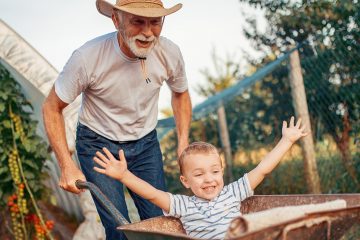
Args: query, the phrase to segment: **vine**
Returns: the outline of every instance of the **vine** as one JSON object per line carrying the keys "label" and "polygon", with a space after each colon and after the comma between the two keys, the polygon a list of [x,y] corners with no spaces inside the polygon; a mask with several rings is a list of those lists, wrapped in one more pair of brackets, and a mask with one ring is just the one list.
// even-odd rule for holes
{"label": "vine", "polygon": [[8,231],[15,240],[30,239],[42,240],[45,239],[53,239],[51,231],[54,225],[53,221],[45,221],[37,204],[36,200],[43,199],[47,192],[47,190],[42,182],[46,176],[43,171],[45,161],[49,156],[45,142],[36,134],[37,122],[31,118],[33,112],[33,108],[22,93],[20,85],[13,79],[8,71],[0,65],[0,132],[2,137],[0,140],[0,201],[1,211],[3,216],[9,216]]}

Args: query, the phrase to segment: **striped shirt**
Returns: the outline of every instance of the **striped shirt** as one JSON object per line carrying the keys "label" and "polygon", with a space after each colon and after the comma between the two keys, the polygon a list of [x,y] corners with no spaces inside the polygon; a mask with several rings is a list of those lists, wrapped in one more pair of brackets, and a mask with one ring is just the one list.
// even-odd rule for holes
{"label": "striped shirt", "polygon": [[192,237],[206,239],[224,239],[228,226],[233,219],[241,215],[240,210],[240,202],[253,195],[253,191],[250,185],[247,174],[245,174],[242,178],[230,184],[225,186],[217,197],[211,201],[196,197],[197,196],[174,195],[170,193],[170,206],[169,213],[163,212],[167,216],[173,216],[180,219],[187,234]]}

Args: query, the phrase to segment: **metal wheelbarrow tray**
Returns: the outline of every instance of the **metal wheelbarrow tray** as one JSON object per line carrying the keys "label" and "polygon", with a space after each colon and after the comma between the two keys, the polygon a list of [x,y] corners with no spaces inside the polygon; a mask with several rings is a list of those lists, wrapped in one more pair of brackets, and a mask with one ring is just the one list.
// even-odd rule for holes
{"label": "metal wheelbarrow tray", "polygon": [[[262,239],[271,240],[282,239],[286,240],[305,239],[339,239],[354,226],[360,229],[360,194],[319,194],[317,195],[309,194],[299,195],[256,195],[249,198],[242,202],[241,207],[242,214],[246,214],[278,207],[308,204],[322,203],[338,199],[342,199],[346,201],[347,207],[343,209],[324,211],[313,213],[278,224],[274,224],[256,231],[242,233],[237,236],[227,239],[246,240],[254,240]],[[125,233],[128,239],[150,240],[177,239],[197,239],[186,235],[181,223],[178,219],[171,217],[157,217],[134,223],[129,223],[98,188],[93,184],[89,182],[83,182],[77,181],[78,188],[89,189],[95,198],[96,197],[114,218],[119,225],[117,229]]]}

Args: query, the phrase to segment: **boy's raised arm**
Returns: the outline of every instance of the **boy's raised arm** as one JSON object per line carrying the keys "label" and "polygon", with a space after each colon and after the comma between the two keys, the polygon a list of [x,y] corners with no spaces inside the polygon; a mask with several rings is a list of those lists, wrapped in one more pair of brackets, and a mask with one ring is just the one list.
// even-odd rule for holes
{"label": "boy's raised arm", "polygon": [[290,118],[289,128],[286,121],[283,121],[282,132],[282,138],[278,143],[264,158],[258,165],[258,166],[248,173],[249,181],[252,189],[254,189],[263,181],[264,177],[272,171],[277,165],[285,154],[298,139],[307,135],[308,133],[305,132],[305,126],[301,126],[301,120],[300,118],[294,126],[294,120],[295,122],[294,116]]}
{"label": "boy's raised arm", "polygon": [[97,152],[94,161],[103,168],[98,167],[94,167],[94,170],[102,174],[104,174],[117,180],[118,180],[134,192],[145,199],[149,200],[151,202],[165,211],[169,213],[170,203],[170,198],[169,194],[163,191],[159,190],[155,188],[151,185],[133,174],[128,170],[126,161],[123,150],[119,150],[119,161],[114,157],[107,148],[102,148],[106,156],[100,152]]}

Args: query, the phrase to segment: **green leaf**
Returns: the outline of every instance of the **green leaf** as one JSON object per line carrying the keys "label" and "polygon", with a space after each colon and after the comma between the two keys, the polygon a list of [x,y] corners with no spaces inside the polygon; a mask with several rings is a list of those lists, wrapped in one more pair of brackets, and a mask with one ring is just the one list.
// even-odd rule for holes
{"label": "green leaf", "polygon": [[31,146],[30,142],[25,139],[25,142],[24,140],[23,145],[25,149],[27,152],[31,152],[32,147]]}
{"label": "green leaf", "polygon": [[23,161],[23,165],[24,164],[36,170],[39,170],[39,168],[33,161],[33,160],[28,159],[24,159]]}
{"label": "green leaf", "polygon": [[2,100],[7,100],[8,99],[8,95],[6,93],[2,92],[0,92],[0,98],[4,99]]}
{"label": "green leaf", "polygon": [[28,181],[29,186],[33,192],[34,193],[39,192],[37,191],[41,190],[42,187],[43,189],[43,185],[39,183],[40,182],[33,180],[29,180],[31,181]]}
{"label": "green leaf", "polygon": [[32,189],[34,193],[35,192],[38,192],[43,186],[38,184],[35,184]]}
{"label": "green leaf", "polygon": [[11,128],[11,124],[10,120],[4,120],[2,123],[5,128]]}
{"label": "green leaf", "polygon": [[34,179],[35,177],[35,176],[32,172],[28,172],[28,171],[24,173],[26,179]]}
{"label": "green leaf", "polygon": [[0,180],[0,183],[6,183],[12,181],[12,178],[10,174],[8,175],[4,178]]}
{"label": "green leaf", "polygon": [[0,157],[0,162],[2,162],[6,160],[8,158],[6,154],[1,154]]}
{"label": "green leaf", "polygon": [[5,109],[5,104],[4,103],[0,103],[0,112],[3,112]]}
{"label": "green leaf", "polygon": [[3,172],[4,173],[9,171],[9,168],[6,166],[2,166],[0,169],[0,176]]}
{"label": "green leaf", "polygon": [[19,139],[20,137],[20,135],[19,134],[15,132],[13,135],[13,136],[15,139]]}

